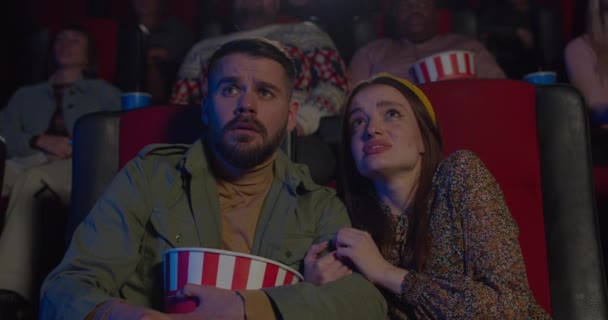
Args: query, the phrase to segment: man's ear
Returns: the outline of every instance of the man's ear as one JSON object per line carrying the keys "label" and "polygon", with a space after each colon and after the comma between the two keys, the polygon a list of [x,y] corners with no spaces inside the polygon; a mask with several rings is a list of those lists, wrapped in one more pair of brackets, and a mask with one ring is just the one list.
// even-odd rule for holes
{"label": "man's ear", "polygon": [[287,127],[288,132],[290,132],[296,127],[297,123],[297,115],[299,108],[299,104],[296,100],[292,100],[289,104],[288,118]]}

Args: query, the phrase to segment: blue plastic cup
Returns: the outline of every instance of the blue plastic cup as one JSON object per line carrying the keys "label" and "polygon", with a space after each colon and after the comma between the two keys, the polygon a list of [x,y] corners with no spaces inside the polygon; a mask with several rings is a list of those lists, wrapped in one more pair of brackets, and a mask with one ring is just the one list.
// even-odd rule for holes
{"label": "blue plastic cup", "polygon": [[595,111],[591,111],[591,118],[593,122],[599,125],[608,125],[608,110],[604,109],[604,110]]}
{"label": "blue plastic cup", "polygon": [[121,95],[122,110],[131,110],[139,108],[146,107],[151,105],[151,95],[147,93],[143,92],[128,92]]}
{"label": "blue plastic cup", "polygon": [[556,83],[557,77],[557,76],[556,72],[550,71],[538,71],[540,72],[535,72],[527,74],[523,78],[524,81],[534,84],[552,84]]}

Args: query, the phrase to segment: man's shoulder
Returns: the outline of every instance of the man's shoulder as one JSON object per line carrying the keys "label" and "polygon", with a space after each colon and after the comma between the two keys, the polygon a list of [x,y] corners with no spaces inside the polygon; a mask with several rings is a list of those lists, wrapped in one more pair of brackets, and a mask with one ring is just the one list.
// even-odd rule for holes
{"label": "man's shoulder", "polygon": [[162,157],[160,158],[168,157],[183,156],[191,146],[187,144],[150,144],[143,148],[138,154],[140,157],[145,158]]}
{"label": "man's shoulder", "polygon": [[180,163],[191,146],[186,144],[152,144],[143,148],[137,155],[136,159],[140,162],[146,164],[158,164],[163,163],[168,164],[174,167]]}
{"label": "man's shoulder", "polygon": [[107,94],[120,94],[120,90],[114,86],[103,79],[99,78],[84,78],[80,80],[74,84],[79,87],[101,92]]}
{"label": "man's shoulder", "polygon": [[50,86],[48,82],[40,82],[42,83],[33,84],[24,86],[19,88],[15,93],[15,95],[29,95],[34,94],[48,90],[50,90]]}

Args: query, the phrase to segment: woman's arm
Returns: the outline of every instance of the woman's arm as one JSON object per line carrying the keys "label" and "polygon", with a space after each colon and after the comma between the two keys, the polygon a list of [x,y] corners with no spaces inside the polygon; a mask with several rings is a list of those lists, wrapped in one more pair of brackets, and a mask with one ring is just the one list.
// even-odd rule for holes
{"label": "woman's arm", "polygon": [[[525,267],[518,241],[518,229],[508,210],[498,183],[476,155],[471,152],[461,151],[450,156],[440,165],[434,182],[437,195],[442,196],[448,212],[432,212],[431,227],[437,240],[433,246],[445,246],[452,249],[453,258],[443,262],[444,257],[433,257],[439,267],[423,272],[410,272],[403,280],[400,296],[400,303],[412,306],[416,314],[431,314],[437,318],[479,318],[510,319],[549,318],[535,301],[528,286]],[[457,236],[452,238],[440,236],[438,230],[459,230],[454,232]]]}

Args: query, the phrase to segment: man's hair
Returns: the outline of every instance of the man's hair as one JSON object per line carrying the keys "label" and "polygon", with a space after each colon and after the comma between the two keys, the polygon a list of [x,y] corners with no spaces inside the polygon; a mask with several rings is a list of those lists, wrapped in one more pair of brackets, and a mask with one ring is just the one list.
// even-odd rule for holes
{"label": "man's hair", "polygon": [[210,75],[214,66],[216,65],[221,58],[233,54],[241,54],[253,57],[266,58],[273,60],[280,64],[283,68],[291,85],[295,81],[296,69],[294,62],[291,56],[279,42],[274,41],[264,38],[259,37],[257,38],[249,38],[231,41],[223,45],[217,50],[214,53],[208,62],[208,71]]}

